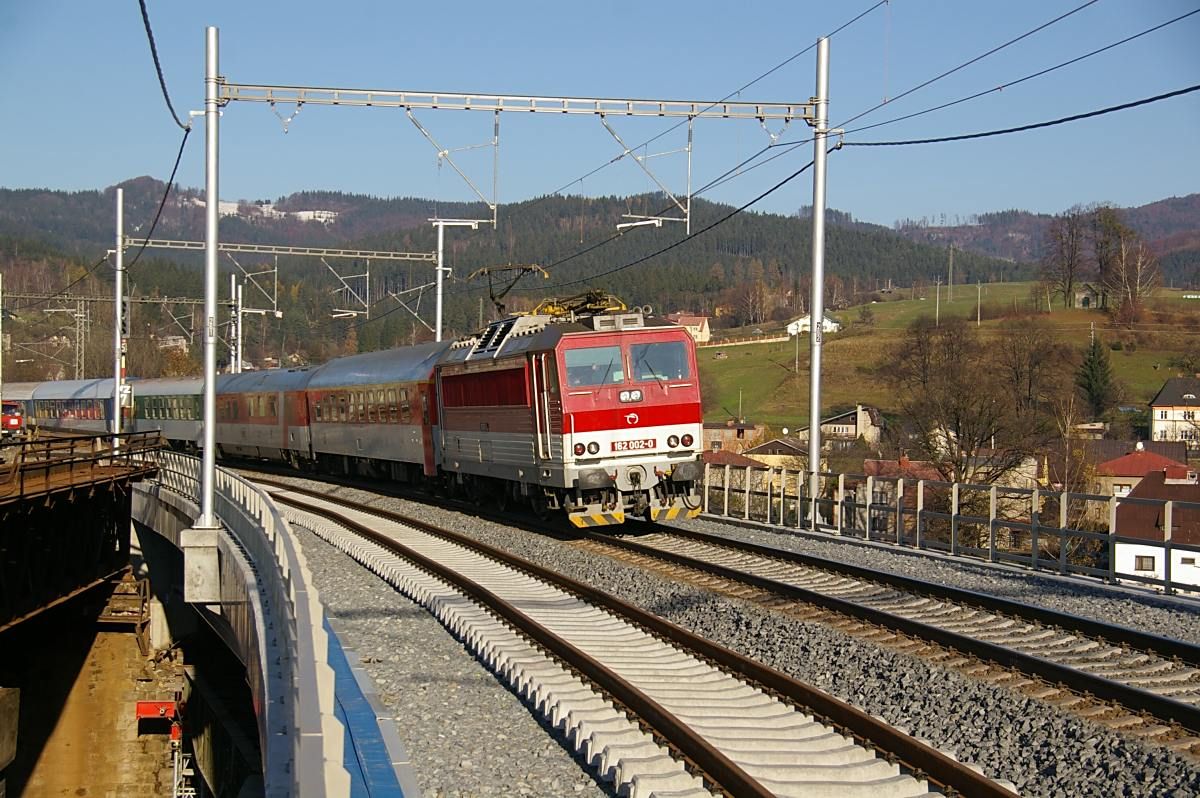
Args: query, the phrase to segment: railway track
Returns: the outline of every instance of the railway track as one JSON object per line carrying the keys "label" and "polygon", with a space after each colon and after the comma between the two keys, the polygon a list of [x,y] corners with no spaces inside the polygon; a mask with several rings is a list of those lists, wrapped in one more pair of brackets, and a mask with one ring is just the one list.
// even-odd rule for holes
{"label": "railway track", "polygon": [[601,776],[632,796],[773,795],[926,795],[931,788],[969,795],[1013,795],[1004,785],[835,698],[587,586],[445,529],[292,486],[272,485],[276,500],[301,522],[431,609],[456,634],[570,741]]}
{"label": "railway track", "polygon": [[653,562],[703,575],[705,586],[771,604],[777,610],[789,604],[807,608],[800,613],[889,646],[934,659],[992,683],[1018,688],[1034,698],[1069,710],[1109,728],[1158,742],[1176,751],[1196,755],[1200,741],[1200,646],[973,592],[686,530],[656,526],[651,534],[617,536],[586,534],[587,547],[646,565]]}

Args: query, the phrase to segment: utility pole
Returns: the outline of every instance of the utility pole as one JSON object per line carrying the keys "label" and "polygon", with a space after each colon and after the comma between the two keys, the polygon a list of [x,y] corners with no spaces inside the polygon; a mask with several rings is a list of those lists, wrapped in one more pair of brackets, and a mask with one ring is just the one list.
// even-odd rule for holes
{"label": "utility pole", "polygon": [[436,299],[435,320],[435,340],[440,342],[442,338],[442,331],[444,278],[451,270],[444,267],[444,228],[448,226],[455,227],[469,227],[476,231],[481,223],[488,223],[488,220],[444,219],[434,218],[429,220],[437,229]]}
{"label": "utility pole", "polygon": [[219,193],[218,176],[220,103],[218,97],[219,87],[218,28],[210,26],[206,29],[205,91],[205,176],[206,208],[204,275],[205,293],[203,343],[204,377],[203,400],[203,439],[201,489],[201,514],[194,527],[202,529],[219,529],[214,512],[216,404],[215,400],[217,295],[219,225]]}
{"label": "utility pole", "polygon": [[949,249],[949,260],[948,283],[948,301],[953,301],[953,282],[954,246],[952,242]]}
{"label": "utility pole", "polygon": [[123,430],[123,414],[122,399],[125,365],[126,338],[123,334],[123,276],[124,272],[123,257],[123,189],[119,187],[116,190],[116,237],[115,260],[114,321],[113,333],[114,363],[112,426],[113,437],[112,448],[114,455],[120,450],[120,435]]}
{"label": "utility pole", "polygon": [[977,327],[981,326],[981,281],[977,281]]}
{"label": "utility pole", "polygon": [[820,459],[821,445],[820,426],[821,404],[821,349],[823,341],[824,232],[826,189],[826,156],[828,129],[828,82],[829,38],[820,38],[817,45],[816,94],[814,101],[814,140],[812,267],[812,280],[810,310],[810,408],[809,442],[810,494],[811,501],[810,522],[813,531],[817,526],[817,500],[820,490]]}
{"label": "utility pole", "polygon": [[935,315],[935,326],[940,326],[940,277],[935,279],[936,286]]}

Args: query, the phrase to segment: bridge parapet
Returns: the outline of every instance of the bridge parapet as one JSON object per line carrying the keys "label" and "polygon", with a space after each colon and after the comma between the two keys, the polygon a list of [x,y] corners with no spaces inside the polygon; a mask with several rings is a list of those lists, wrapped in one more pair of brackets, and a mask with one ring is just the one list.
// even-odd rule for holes
{"label": "bridge parapet", "polygon": [[223,528],[216,531],[190,529],[191,520],[199,516],[201,462],[198,458],[166,451],[158,453],[158,479],[138,485],[134,497],[133,517],[184,549],[185,589],[228,622],[221,635],[245,665],[258,723],[266,795],[347,795],[351,780],[343,764],[345,731],[335,715],[334,674],[328,661],[329,641],[323,610],[303,553],[292,531],[269,496],[236,474],[217,468],[213,509]]}

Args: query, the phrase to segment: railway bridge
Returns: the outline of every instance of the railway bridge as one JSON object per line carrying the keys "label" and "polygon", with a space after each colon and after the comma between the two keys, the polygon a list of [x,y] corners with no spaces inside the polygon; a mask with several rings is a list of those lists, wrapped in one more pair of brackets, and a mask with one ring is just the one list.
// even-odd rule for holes
{"label": "railway bridge", "polygon": [[[325,616],[301,548],[269,497],[230,471],[217,469],[214,508],[221,530],[191,529],[200,507],[200,460],[160,448],[158,435],[136,434],[113,439],[84,436],[29,443],[6,450],[0,482],[0,634],[17,635],[51,613],[85,602],[86,621],[120,623],[133,631],[148,669],[175,658],[182,639],[204,639],[199,660],[181,667],[180,690],[128,707],[129,723],[139,737],[160,722],[170,729],[170,751],[187,751],[152,794],[188,795],[200,776],[216,795],[414,796],[420,794],[392,719],[374,692],[353,651],[342,646],[336,623]],[[38,664],[26,665],[26,684],[17,684],[16,652],[11,649],[0,661],[0,794],[4,793],[5,773],[19,769],[22,748],[47,744],[34,719],[38,714],[67,707],[40,707]],[[245,707],[229,706],[227,685],[243,672],[249,696]],[[207,665],[213,648],[222,649],[233,670]],[[27,761],[53,756],[48,749],[25,754]],[[119,674],[100,674],[101,679],[121,679]],[[12,784],[20,792],[25,773]],[[49,661],[64,654],[50,650]]]}

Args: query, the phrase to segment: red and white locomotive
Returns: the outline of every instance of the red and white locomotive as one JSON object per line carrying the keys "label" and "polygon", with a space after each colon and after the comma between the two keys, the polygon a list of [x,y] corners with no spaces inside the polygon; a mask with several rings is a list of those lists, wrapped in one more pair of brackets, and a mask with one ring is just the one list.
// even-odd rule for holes
{"label": "red and white locomotive", "polygon": [[[217,456],[283,461],[301,469],[387,478],[425,484],[500,504],[527,503],[541,516],[562,511],[577,527],[621,523],[629,516],[659,519],[693,516],[700,510],[702,424],[699,385],[693,340],[685,329],[621,304],[594,301],[569,308],[551,303],[530,314],[506,317],[471,337],[338,358],[320,366],[223,375],[217,379]],[[164,436],[191,449],[201,441],[200,379],[135,380],[134,430],[162,429]],[[111,381],[96,380],[83,383],[46,383],[33,389],[34,408],[44,406],[47,426],[70,426],[68,416],[51,413],[64,399],[88,392],[111,396]]]}

